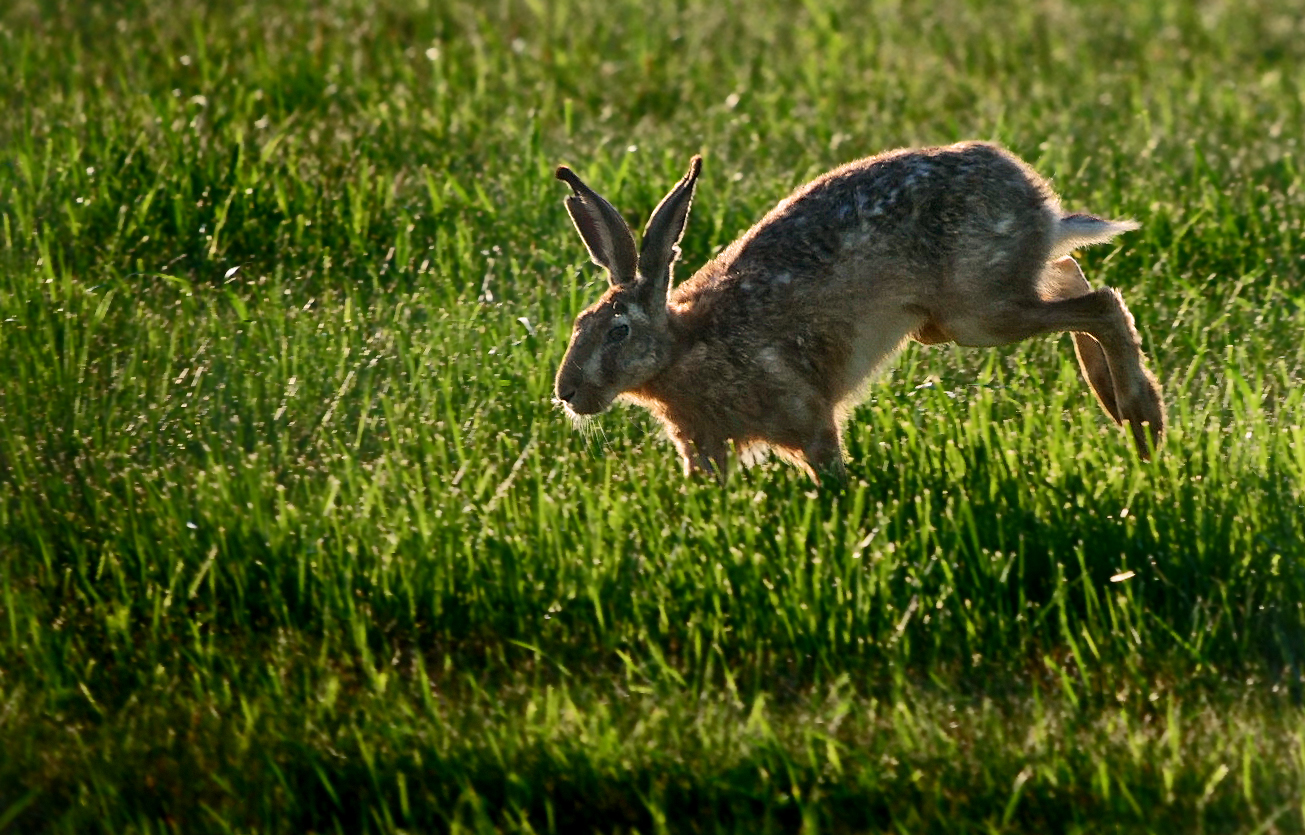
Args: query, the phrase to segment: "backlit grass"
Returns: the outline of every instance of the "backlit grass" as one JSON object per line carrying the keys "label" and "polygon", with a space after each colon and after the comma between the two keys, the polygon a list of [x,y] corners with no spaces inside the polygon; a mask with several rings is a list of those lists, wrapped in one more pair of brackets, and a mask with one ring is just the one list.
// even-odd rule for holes
{"label": "backlit grass", "polygon": [[[1305,547],[1305,342],[1302,335],[1301,17],[1292,3],[942,3],[306,2],[16,1],[0,10],[0,713],[0,830],[73,832],[722,831],[1297,831],[1305,827]],[[908,347],[850,421],[848,486],[820,493],[798,470],[770,462],[717,485],[683,479],[672,449],[645,413],[621,406],[579,434],[549,401],[572,317],[599,294],[602,280],[567,221],[553,167],[566,161],[639,225],[696,151],[707,157],[678,275],[685,277],[800,182],[835,164],[896,145],[999,140],[1053,179],[1068,208],[1139,219],[1143,229],[1082,255],[1089,280],[1121,288],[1164,386],[1173,427],[1160,458],[1144,465],[1092,401],[1064,337],[996,351]]]}

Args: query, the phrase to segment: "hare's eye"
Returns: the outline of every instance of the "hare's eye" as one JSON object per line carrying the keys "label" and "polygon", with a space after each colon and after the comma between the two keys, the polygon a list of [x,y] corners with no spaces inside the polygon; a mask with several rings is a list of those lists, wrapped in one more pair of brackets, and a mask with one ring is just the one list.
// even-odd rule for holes
{"label": "hare's eye", "polygon": [[605,338],[605,343],[610,345],[620,343],[628,336],[629,328],[628,324],[620,324],[610,329]]}

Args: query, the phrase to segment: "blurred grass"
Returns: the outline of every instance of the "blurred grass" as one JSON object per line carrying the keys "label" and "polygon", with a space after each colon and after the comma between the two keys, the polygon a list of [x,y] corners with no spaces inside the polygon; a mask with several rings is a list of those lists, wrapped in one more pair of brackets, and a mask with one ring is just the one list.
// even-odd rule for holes
{"label": "blurred grass", "polygon": [[[16,831],[756,831],[1298,830],[1305,826],[1300,664],[1305,657],[1301,293],[1301,22],[1292,3],[904,4],[408,2],[16,2],[0,17],[0,627],[0,828]],[[1062,339],[997,351],[909,348],[849,424],[850,485],[819,495],[795,470],[768,463],[720,488],[680,478],[672,451],[645,414],[620,408],[580,435],[548,403],[569,322],[601,286],[564,214],[552,167],[568,161],[639,225],[694,151],[708,155],[681,277],[749,225],[792,186],[832,165],[883,148],[972,137],[1002,141],[1054,179],[1068,206],[1144,222],[1115,249],[1086,253],[1088,277],[1124,292],[1167,392],[1174,427],[1161,460],[1141,466],[1091,402]]]}

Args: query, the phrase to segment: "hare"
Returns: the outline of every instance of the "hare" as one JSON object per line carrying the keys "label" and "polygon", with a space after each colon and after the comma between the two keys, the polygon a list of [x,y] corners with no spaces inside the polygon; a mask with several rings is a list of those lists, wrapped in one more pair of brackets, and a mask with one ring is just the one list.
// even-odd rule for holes
{"label": "hare", "polygon": [[1044,333],[1072,331],[1082,373],[1111,419],[1130,428],[1138,454],[1146,460],[1161,441],[1166,418],[1157,381],[1146,368],[1132,316],[1116,289],[1092,289],[1070,253],[1078,247],[1106,242],[1139,224],[1063,212],[1049,184],[1015,155],[990,143],[967,142],[945,147],[898,150],[851,162],[801,186],[688,280],[671,289],[672,274],[701,166],[700,156],[650,216],[639,250],[621,214],[564,165],[555,173],[573,192],[564,203],[594,263],[607,270],[611,286],[599,301],[579,315],[555,382],[556,400],[577,420],[603,412],[619,396],[644,406],[662,421],[682,458],[686,475],[702,469],[724,479],[731,445],[747,459],[769,448],[818,477],[845,475],[841,427],[871,374],[910,338],[924,344],[1005,345]]}

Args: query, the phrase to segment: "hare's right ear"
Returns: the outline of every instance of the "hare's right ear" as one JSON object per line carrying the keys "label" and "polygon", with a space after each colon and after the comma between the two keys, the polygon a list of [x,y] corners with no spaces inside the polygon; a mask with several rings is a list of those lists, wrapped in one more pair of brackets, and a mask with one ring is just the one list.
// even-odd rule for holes
{"label": "hare's right ear", "polygon": [[640,274],[650,283],[646,291],[650,297],[664,299],[669,289],[671,268],[680,255],[679,243],[683,234],[702,164],[702,157],[696,154],[691,160],[688,172],[666,196],[653,212],[645,229],[639,258]]}
{"label": "hare's right ear", "polygon": [[607,201],[591,189],[567,166],[558,166],[555,177],[570,186],[574,194],[566,198],[565,203],[574,225],[589,251],[593,262],[607,270],[611,285],[625,285],[635,281],[637,269],[637,255],[632,232],[617,210]]}

